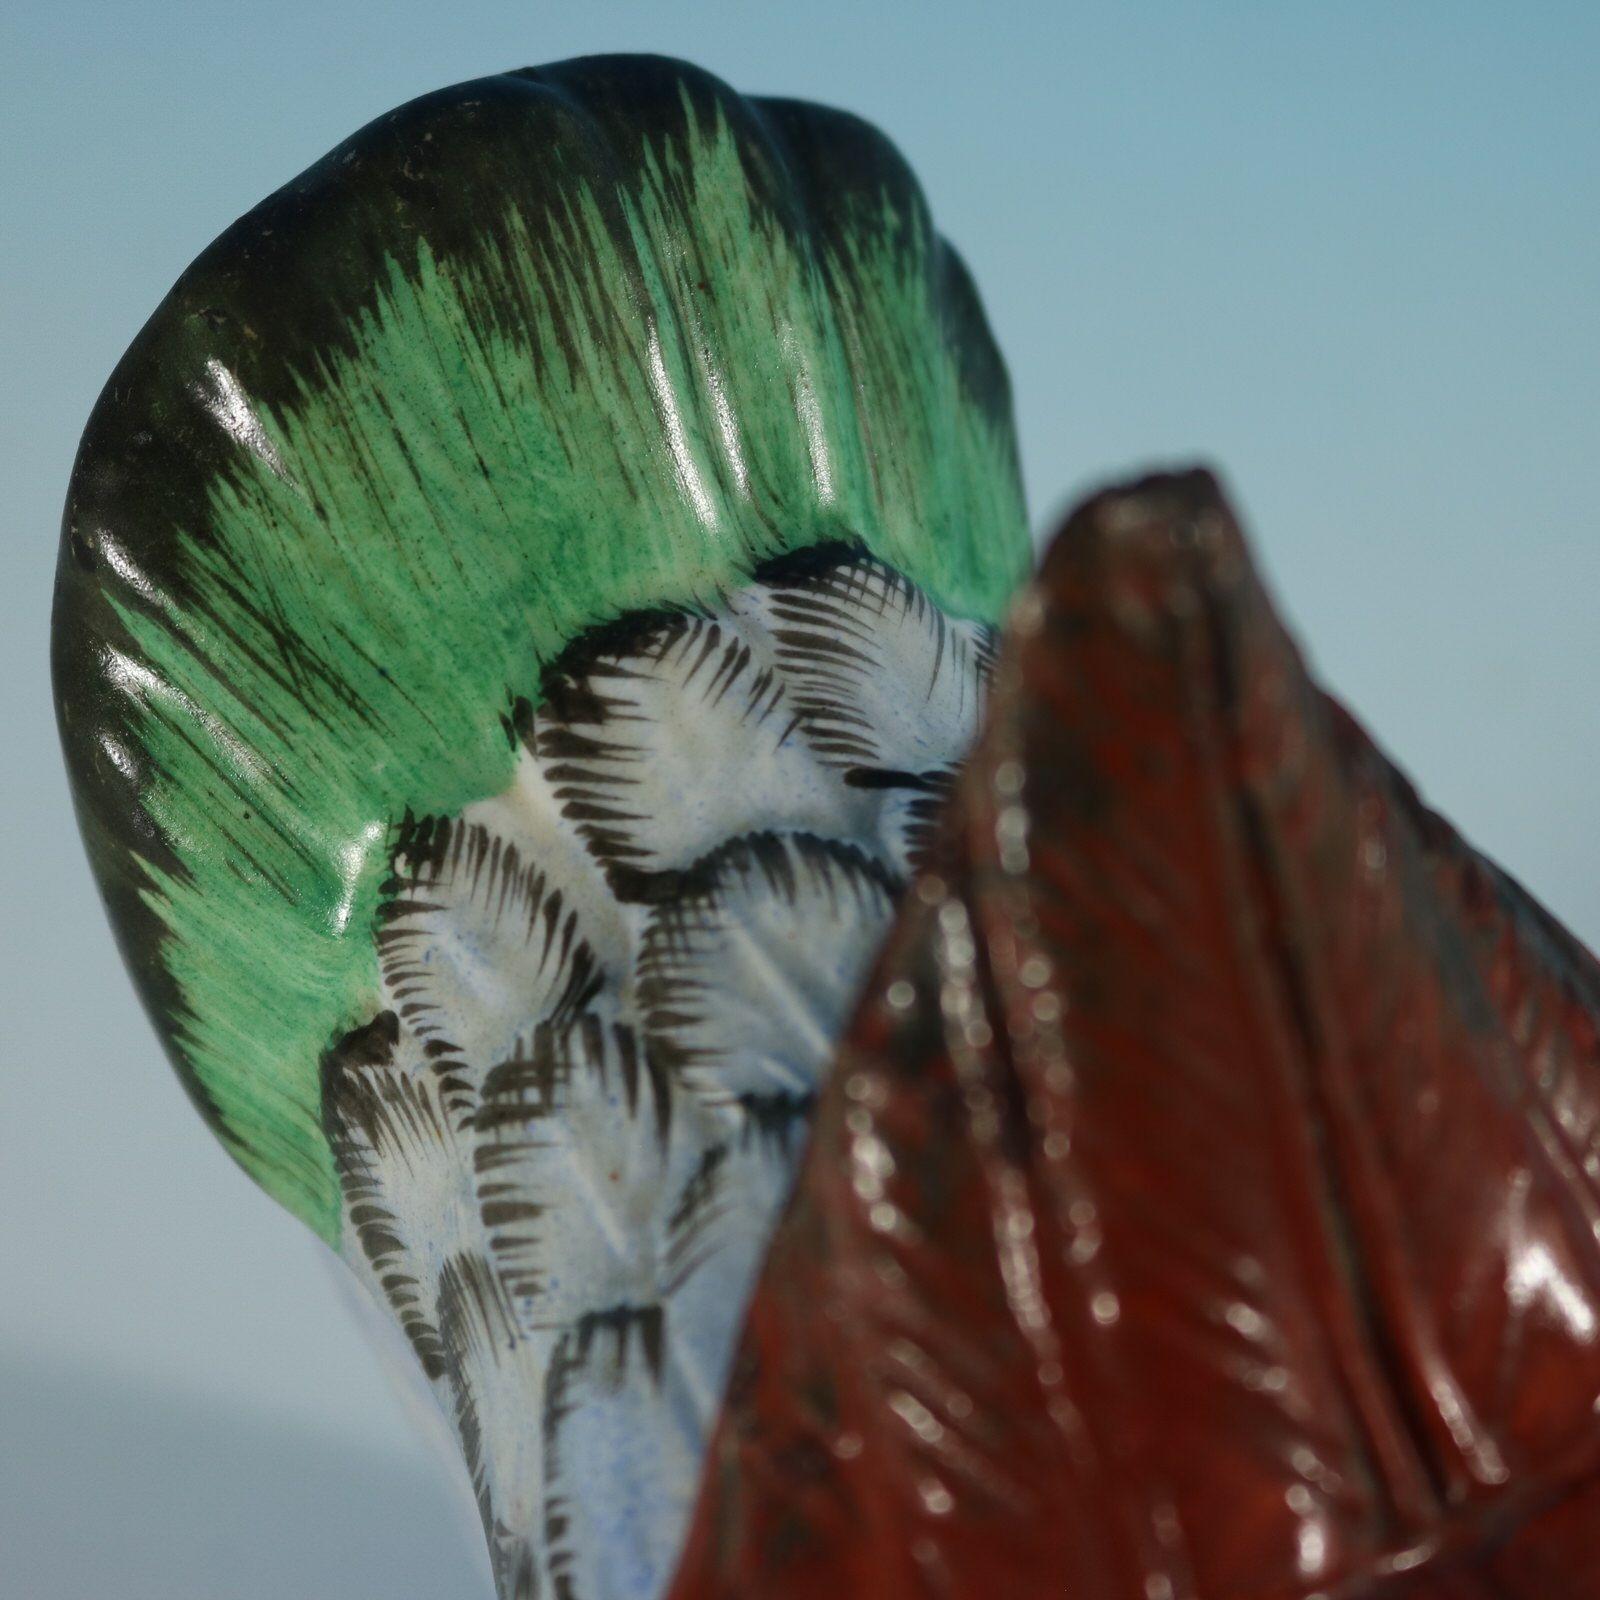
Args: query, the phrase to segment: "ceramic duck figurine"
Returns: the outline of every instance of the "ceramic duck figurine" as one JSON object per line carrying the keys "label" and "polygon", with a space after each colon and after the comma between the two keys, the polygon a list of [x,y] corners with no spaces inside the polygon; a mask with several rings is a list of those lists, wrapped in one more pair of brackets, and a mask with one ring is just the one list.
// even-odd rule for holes
{"label": "ceramic duck figurine", "polygon": [[1217,485],[1199,472],[1108,491],[1075,514],[993,638],[1028,558],[1004,377],[969,284],[896,155],[864,124],[809,106],[742,99],[700,72],[659,60],[591,60],[464,85],[383,118],[240,222],[186,274],[120,365],[93,416],[72,483],[56,606],[60,720],[86,838],[127,958],[197,1106],[247,1171],[340,1251],[455,1425],[504,1598],[1039,1600],[1585,1600],[1600,1588],[1600,965],[1516,884],[1462,842],[1313,681],[1268,600]]}
{"label": "ceramic duck figurine", "polygon": [[401,1330],[455,1429],[480,1507],[502,1600],[653,1600],[670,1580],[754,1273],[791,1184],[822,1072],[976,725],[992,666],[993,627],[1029,560],[1005,377],[970,283],[898,154],[867,124],[811,105],[742,98],[708,75],[668,60],[612,57],[508,74],[427,96],[373,123],[235,224],[185,274],[128,351],[94,410],[72,480],[55,606],[60,721],[84,834],[126,958],[194,1103],[247,1173],[330,1243]]}

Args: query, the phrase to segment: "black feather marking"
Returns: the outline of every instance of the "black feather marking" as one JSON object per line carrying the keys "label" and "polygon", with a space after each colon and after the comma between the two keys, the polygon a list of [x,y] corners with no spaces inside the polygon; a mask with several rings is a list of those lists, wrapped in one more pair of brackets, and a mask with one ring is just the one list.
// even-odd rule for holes
{"label": "black feather marking", "polygon": [[432,1160],[451,1161],[449,1121],[437,1097],[437,1086],[404,1070],[395,1060],[402,1030],[395,1012],[385,1010],[364,1026],[350,1031],[323,1055],[321,1066],[323,1118],[343,1193],[346,1213],[366,1259],[429,1379],[440,1377],[444,1369],[444,1349],[430,1306],[423,1301],[418,1265],[384,1186],[397,1165],[405,1170]]}
{"label": "black feather marking", "polygon": [[[857,847],[802,834],[782,835],[758,833],[732,840],[677,877],[672,892],[656,900],[636,965],[636,995],[652,1053],[672,1076],[712,1103],[740,1108],[745,1091],[732,1085],[728,1074],[751,1071],[757,1064],[732,1060],[717,1035],[727,1016],[718,1009],[730,940],[742,942],[755,935],[741,913],[752,894],[795,912],[802,897],[821,900],[806,931],[814,938],[834,938],[842,927],[859,924],[873,938],[886,923],[902,884],[879,860]],[[768,1104],[769,1089],[751,1090],[746,1114],[759,1122]],[[807,955],[802,942],[775,953],[776,961],[798,961]],[[832,949],[818,945],[810,953],[831,962]],[[762,996],[742,995],[745,1004],[759,1007]]]}
{"label": "black feather marking", "polygon": [[664,1068],[631,1027],[607,1022],[591,1012],[564,1028],[541,1023],[525,1047],[494,1068],[486,1078],[474,1125],[474,1160],[479,1207],[494,1261],[513,1300],[539,1303],[548,1286],[554,1252],[561,1246],[559,1206],[574,1203],[561,1182],[570,1176],[566,1161],[601,1162],[603,1152],[571,1148],[570,1114],[575,1105],[617,1095],[617,1130],[626,1140],[632,1130],[652,1144],[663,1162],[673,1117],[672,1086]]}
{"label": "black feather marking", "polygon": [[462,1006],[451,1003],[450,983],[465,981],[450,965],[449,943],[471,929],[503,941],[505,1005],[511,1009],[501,1025],[509,1032],[547,1018],[562,1026],[589,1006],[604,986],[605,972],[560,889],[538,863],[524,858],[517,845],[480,824],[457,819],[407,816],[396,830],[389,876],[382,888],[375,939],[384,987],[433,1059],[443,1065],[464,1053]]}

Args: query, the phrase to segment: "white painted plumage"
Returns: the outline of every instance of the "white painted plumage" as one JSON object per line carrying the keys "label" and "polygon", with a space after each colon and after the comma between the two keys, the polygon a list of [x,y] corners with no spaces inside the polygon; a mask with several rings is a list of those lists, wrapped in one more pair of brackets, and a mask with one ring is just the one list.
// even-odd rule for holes
{"label": "white painted plumage", "polygon": [[522,750],[513,785],[449,818],[407,819],[394,830],[391,879],[376,931],[382,995],[375,1017],[328,1053],[325,1107],[342,1174],[351,1265],[400,1320],[459,1434],[489,1534],[502,1596],[564,1600],[654,1600],[671,1576],[743,1307],[802,1149],[816,1088],[926,833],[932,810],[974,733],[991,655],[988,630],[943,616],[916,587],[859,550],[834,547],[772,566],[713,613],[626,617],[578,641],[544,677],[544,702],[517,721]]}

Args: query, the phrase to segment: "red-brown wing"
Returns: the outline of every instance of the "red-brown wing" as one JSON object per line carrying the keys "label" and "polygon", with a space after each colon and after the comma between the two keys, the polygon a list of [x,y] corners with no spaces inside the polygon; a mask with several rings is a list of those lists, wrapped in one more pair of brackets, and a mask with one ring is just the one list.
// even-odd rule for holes
{"label": "red-brown wing", "polygon": [[1271,609],[1214,483],[1197,473],[1098,497],[1072,518],[1015,611],[983,740],[950,804],[936,866],[913,889],[829,1080],[797,1195],[765,1263],[675,1594],[678,1600],[981,1596],[1086,1600],[1537,1599],[1600,1595],[1600,1537],[1573,1492],[1600,1471],[1599,975],[1590,956],[1424,808],[1351,721],[1316,689]]}

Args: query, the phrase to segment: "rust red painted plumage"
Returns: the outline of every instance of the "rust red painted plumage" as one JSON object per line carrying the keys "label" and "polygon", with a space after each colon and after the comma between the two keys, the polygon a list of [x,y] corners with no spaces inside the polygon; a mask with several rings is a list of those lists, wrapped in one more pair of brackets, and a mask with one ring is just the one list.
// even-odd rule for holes
{"label": "rust red painted plumage", "polygon": [[1069,521],[1014,610],[984,736],[950,804],[935,862],[911,893],[827,1085],[799,1188],[762,1273],[676,1588],[677,1600],[1006,1596],[1008,1600],[1551,1600],[1600,1594],[1600,968],[1540,907],[1433,816],[1345,713],[1316,688],[1272,610],[1214,482],[1192,473],[1098,496]]}

